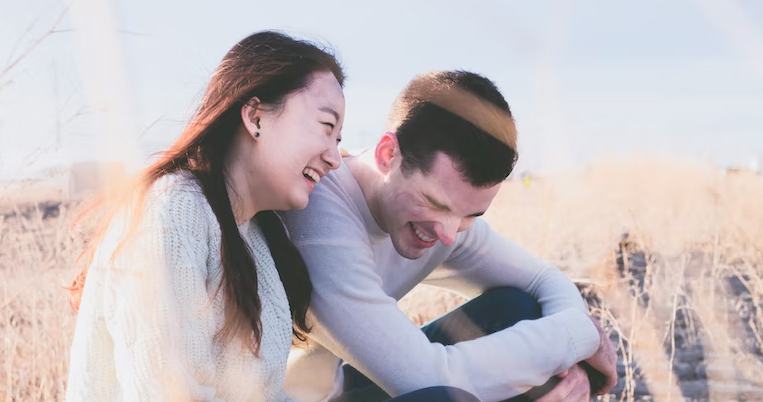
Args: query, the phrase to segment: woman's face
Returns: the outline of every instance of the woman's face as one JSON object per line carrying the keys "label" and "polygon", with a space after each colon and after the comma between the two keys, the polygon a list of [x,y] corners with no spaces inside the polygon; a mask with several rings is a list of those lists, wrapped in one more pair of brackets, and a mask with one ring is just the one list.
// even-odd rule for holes
{"label": "woman's face", "polygon": [[[341,86],[333,74],[328,71],[314,74],[308,86],[288,96],[280,111],[269,111],[267,107],[260,108],[254,111],[255,118],[247,121],[247,105],[242,110],[245,126],[251,133],[255,146],[258,172],[251,172],[259,177],[256,189],[251,189],[255,198],[268,197],[268,209],[280,210],[293,209],[301,209],[307,206],[309,196],[322,177],[330,171],[339,167],[341,159],[338,149],[345,110],[345,100]],[[270,194],[262,194],[264,189]]]}

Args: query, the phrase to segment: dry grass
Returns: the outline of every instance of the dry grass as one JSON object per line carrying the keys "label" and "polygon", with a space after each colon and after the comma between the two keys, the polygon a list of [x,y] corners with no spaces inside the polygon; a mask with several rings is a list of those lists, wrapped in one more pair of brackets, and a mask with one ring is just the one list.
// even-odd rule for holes
{"label": "dry grass", "polygon": [[0,273],[2,280],[0,293],[0,401],[43,401],[63,400],[68,363],[68,352],[74,327],[75,316],[68,307],[68,299],[63,287],[71,277],[70,261],[75,251],[67,230],[71,215],[70,210],[62,209],[59,217],[43,219],[44,211],[40,209],[25,211],[15,207],[18,213],[15,217],[0,217]]}
{"label": "dry grass", "polygon": [[[763,179],[744,175],[723,178],[708,166],[671,160],[639,160],[602,163],[583,171],[537,180],[529,188],[518,182],[507,182],[486,217],[498,230],[563,269],[573,277],[586,279],[594,283],[585,287],[593,313],[599,316],[620,346],[623,364],[620,392],[609,400],[638,400],[639,386],[646,385],[654,401],[692,400],[683,396],[689,383],[705,383],[706,390],[697,394],[698,400],[762,400],[763,394],[754,394],[756,387],[763,387],[763,302]],[[63,400],[68,354],[75,317],[69,310],[64,286],[72,278],[70,263],[76,250],[67,233],[72,212],[64,207],[60,217],[42,219],[42,211],[0,219],[0,357],[0,401]],[[399,303],[415,322],[425,322],[463,301],[457,295],[421,286]],[[686,354],[699,351],[702,368],[688,367],[704,375],[685,383],[679,374],[687,369]],[[635,275],[628,257],[619,271],[617,250],[625,251],[626,257],[643,256],[643,274]],[[621,235],[628,232],[628,241],[621,244]]]}
{"label": "dry grass", "polygon": [[[639,384],[646,386],[654,401],[709,400],[763,400],[763,302],[763,178],[752,175],[722,176],[712,168],[701,164],[660,159],[603,162],[585,170],[536,181],[528,188],[516,181],[505,184],[486,217],[496,229],[545,259],[561,267],[572,277],[592,281],[593,285],[586,287],[593,313],[599,316],[620,346],[622,363],[621,393],[611,400],[637,400]],[[435,289],[420,287],[400,303],[414,319],[424,323],[460,300]],[[641,251],[645,261],[643,273],[634,279],[631,269],[619,272],[616,253],[621,247],[626,253]],[[688,380],[678,385],[678,372],[700,373],[684,375]],[[623,233],[629,233],[628,241],[620,245]],[[441,300],[433,305],[428,299]]]}

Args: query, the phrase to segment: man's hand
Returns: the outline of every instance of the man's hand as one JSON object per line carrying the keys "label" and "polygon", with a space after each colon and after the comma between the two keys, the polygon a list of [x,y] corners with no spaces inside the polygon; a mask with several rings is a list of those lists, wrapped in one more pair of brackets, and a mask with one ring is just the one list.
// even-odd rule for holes
{"label": "man's hand", "polygon": [[538,399],[533,399],[537,402],[589,402],[591,397],[591,391],[588,376],[585,370],[578,364],[575,365],[556,376],[561,379],[556,386],[550,391]]}
{"label": "man's hand", "polygon": [[614,345],[599,325],[596,319],[590,317],[600,334],[600,340],[599,347],[595,354],[581,363],[584,367],[589,368],[588,373],[591,380],[591,391],[594,396],[604,395],[617,384],[617,353]]}

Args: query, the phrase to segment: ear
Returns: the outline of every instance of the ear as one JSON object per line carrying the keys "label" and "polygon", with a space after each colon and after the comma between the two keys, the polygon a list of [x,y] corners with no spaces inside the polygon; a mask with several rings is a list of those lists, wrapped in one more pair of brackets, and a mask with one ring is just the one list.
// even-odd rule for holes
{"label": "ear", "polygon": [[395,157],[400,155],[399,152],[399,147],[396,135],[394,132],[386,132],[379,141],[375,149],[375,159],[377,168],[382,174],[386,175],[392,170]]}
{"label": "ear", "polygon": [[255,138],[259,136],[258,134],[260,129],[260,120],[261,110],[259,106],[261,102],[257,97],[254,97],[241,108],[241,116],[243,125],[252,138]]}

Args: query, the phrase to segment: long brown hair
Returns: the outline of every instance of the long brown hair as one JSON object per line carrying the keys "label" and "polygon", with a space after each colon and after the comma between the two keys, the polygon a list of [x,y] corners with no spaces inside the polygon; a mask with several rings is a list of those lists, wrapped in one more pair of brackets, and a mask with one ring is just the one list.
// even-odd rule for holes
{"label": "long brown hair", "polygon": [[[97,227],[94,238],[83,251],[78,260],[88,262],[70,286],[70,303],[74,311],[78,311],[87,273],[87,267],[92,263],[95,250],[109,223],[119,209],[127,205],[131,195],[138,194],[138,211],[152,184],[162,176],[180,171],[192,172],[217,219],[221,232],[222,279],[215,296],[222,290],[225,309],[225,322],[215,338],[227,343],[234,337],[249,330],[254,332],[249,348],[258,356],[262,330],[260,315],[262,306],[258,293],[257,272],[254,259],[238,230],[226,186],[227,176],[223,166],[224,157],[233,142],[235,132],[242,123],[240,113],[245,103],[256,96],[262,104],[279,111],[288,95],[309,85],[312,75],[318,72],[332,72],[342,86],[344,81],[342,69],[334,56],[313,43],[295,39],[278,32],[264,31],[253,34],[236,44],[225,56],[214,73],[196,113],[175,143],[154,163],[141,173],[135,185],[115,201],[99,200],[98,207],[85,209],[74,222],[80,221],[96,209],[106,206],[106,215]],[[312,288],[304,260],[289,238],[279,217],[272,211],[261,211],[255,217],[263,232],[287,295],[293,320],[295,337],[304,340],[303,334],[310,331],[305,321]],[[130,227],[134,229],[137,223],[135,217]]]}

